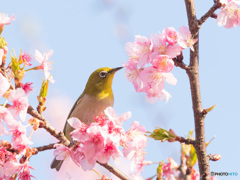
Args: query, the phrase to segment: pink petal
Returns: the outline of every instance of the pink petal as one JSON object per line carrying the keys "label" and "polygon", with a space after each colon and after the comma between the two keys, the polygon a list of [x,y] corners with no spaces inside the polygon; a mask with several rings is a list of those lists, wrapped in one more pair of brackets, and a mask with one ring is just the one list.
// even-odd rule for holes
{"label": "pink petal", "polygon": [[4,126],[2,121],[0,121],[0,136],[4,136],[2,135],[6,134],[7,131],[6,130]]}
{"label": "pink petal", "polygon": [[85,127],[87,126],[79,120],[79,119],[75,117],[72,117],[67,120],[69,124],[70,125],[75,129]]}
{"label": "pink petal", "polygon": [[163,72],[169,72],[173,69],[174,65],[174,64],[173,60],[168,57],[170,56],[164,55],[160,55],[156,57],[152,60],[152,65],[160,71]]}
{"label": "pink petal", "polygon": [[113,119],[117,117],[113,108],[111,107],[107,107],[104,111],[104,112],[107,116],[108,118],[112,120]]}
{"label": "pink petal", "polygon": [[167,47],[166,54],[167,55],[171,58],[175,58],[176,56],[180,55],[180,54],[182,50],[181,46],[180,46],[176,44],[175,44],[171,46],[169,46]]}
{"label": "pink petal", "polygon": [[3,49],[0,49],[0,66],[2,64],[2,60],[4,53]]}
{"label": "pink petal", "polygon": [[8,78],[5,78],[0,72],[0,97],[9,89],[10,85],[7,79]]}
{"label": "pink petal", "polygon": [[42,54],[37,50],[35,50],[35,59],[40,63],[42,63],[44,59]]}
{"label": "pink petal", "polygon": [[165,81],[171,85],[176,85],[177,81],[177,80],[172,73],[165,73],[163,74],[165,78]]}

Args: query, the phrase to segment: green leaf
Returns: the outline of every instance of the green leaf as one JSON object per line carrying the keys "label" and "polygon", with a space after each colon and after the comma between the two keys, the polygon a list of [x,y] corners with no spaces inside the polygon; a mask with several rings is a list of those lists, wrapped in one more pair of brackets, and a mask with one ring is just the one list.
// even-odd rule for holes
{"label": "green leaf", "polygon": [[39,97],[43,97],[46,98],[48,90],[48,88],[49,80],[45,81],[43,78],[43,81],[40,92]]}
{"label": "green leaf", "polygon": [[193,139],[193,130],[190,130],[188,135],[187,138],[189,139]]}
{"label": "green leaf", "polygon": [[12,50],[11,55],[11,67],[13,72],[16,78],[18,74],[19,69],[20,71],[20,66],[17,59],[16,54],[13,58],[13,53],[12,55],[13,51]]}
{"label": "green leaf", "polygon": [[163,142],[170,139],[171,138],[175,138],[177,137],[173,135],[173,134],[166,130],[161,128],[157,128],[159,129],[156,129],[148,136],[154,139],[155,140],[161,140]]}
{"label": "green leaf", "polygon": [[5,40],[5,38],[1,37],[0,38],[0,48],[3,49],[7,44]]}
{"label": "green leaf", "polygon": [[206,143],[206,147],[217,137],[215,136],[207,142]]}
{"label": "green leaf", "polygon": [[194,145],[191,145],[190,152],[190,162],[189,166],[192,167],[197,163],[197,155],[194,147],[192,146]]}

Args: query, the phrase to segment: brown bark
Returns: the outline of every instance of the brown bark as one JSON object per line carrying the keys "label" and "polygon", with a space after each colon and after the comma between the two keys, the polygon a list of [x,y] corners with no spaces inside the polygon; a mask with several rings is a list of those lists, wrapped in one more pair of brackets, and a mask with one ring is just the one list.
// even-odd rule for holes
{"label": "brown bark", "polygon": [[200,179],[205,180],[210,179],[209,166],[209,159],[206,152],[205,133],[204,121],[206,114],[203,113],[201,98],[200,90],[199,73],[199,33],[200,27],[207,19],[209,17],[215,12],[215,10],[221,7],[218,2],[204,15],[202,16],[200,20],[197,20],[194,2],[194,0],[185,0],[185,3],[187,12],[189,28],[192,34],[194,39],[198,38],[198,40],[195,44],[194,47],[194,51],[190,50],[190,64],[187,69],[185,69],[188,75],[190,83],[191,92],[194,117],[195,127],[195,143],[194,145],[198,159],[198,163],[200,175]]}

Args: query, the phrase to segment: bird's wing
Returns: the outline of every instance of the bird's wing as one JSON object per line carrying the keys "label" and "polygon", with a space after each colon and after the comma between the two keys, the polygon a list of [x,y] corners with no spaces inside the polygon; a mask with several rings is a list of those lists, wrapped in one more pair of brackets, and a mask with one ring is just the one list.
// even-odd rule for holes
{"label": "bird's wing", "polygon": [[69,119],[70,118],[72,113],[76,107],[81,101],[81,98],[85,95],[83,94],[82,93],[75,103],[72,108],[70,112],[69,113],[68,117],[66,118]]}
{"label": "bird's wing", "polygon": [[67,121],[71,116],[72,113],[76,107],[81,101],[81,100],[84,95],[85,94],[81,94],[80,96],[74,104],[70,112],[69,113],[69,114],[65,123],[65,125],[63,131],[63,132],[66,136],[68,139],[68,136],[69,132],[66,132],[67,128],[67,126],[70,126]]}
{"label": "bird's wing", "polygon": [[[71,140],[70,134],[69,136],[70,131],[74,130],[68,123],[66,119],[65,125],[63,131],[67,139]],[[59,171],[62,165],[64,160],[58,160],[57,161],[56,156],[51,165],[52,170],[53,169],[56,168],[57,171]],[[78,104],[81,103],[81,100],[84,95],[83,93],[77,100],[73,106],[67,118],[68,119],[70,118],[72,113]]]}

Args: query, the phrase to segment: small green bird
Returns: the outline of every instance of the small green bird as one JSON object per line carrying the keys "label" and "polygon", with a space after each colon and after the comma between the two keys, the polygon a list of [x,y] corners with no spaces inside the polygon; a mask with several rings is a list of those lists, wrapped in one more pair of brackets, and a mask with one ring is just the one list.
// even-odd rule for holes
{"label": "small green bird", "polygon": [[[112,90],[112,82],[115,72],[121,69],[122,69],[122,67],[114,68],[102,67],[104,68],[100,68],[93,72],[90,76],[83,92],[77,100],[73,106],[67,118],[68,119],[72,117],[76,117],[77,118],[86,124],[91,124],[89,123],[94,122],[94,116],[100,115],[107,107],[112,106],[114,102],[114,98]],[[66,122],[63,131],[67,139],[71,140],[70,134],[69,133],[75,129],[68,124],[67,120]],[[56,156],[51,165],[52,169],[56,168],[57,171],[59,171],[64,160],[58,160],[57,161]]]}

